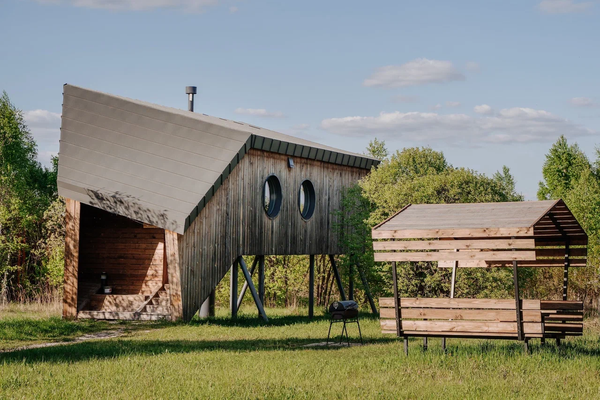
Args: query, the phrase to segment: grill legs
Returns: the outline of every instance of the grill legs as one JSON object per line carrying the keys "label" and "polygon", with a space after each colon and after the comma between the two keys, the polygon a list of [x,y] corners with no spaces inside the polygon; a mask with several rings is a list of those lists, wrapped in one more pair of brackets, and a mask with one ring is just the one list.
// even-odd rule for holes
{"label": "grill legs", "polygon": [[330,323],[328,335],[326,344],[328,345],[329,341],[331,337],[331,329],[333,324],[338,322],[343,323],[342,331],[341,334],[339,344],[341,344],[344,339],[345,334],[347,345],[350,346],[349,336],[347,328],[347,323],[351,323],[356,322],[358,328],[361,344],[364,344],[362,337],[362,334],[358,318],[354,320],[345,320],[347,319],[336,320],[330,319]]}

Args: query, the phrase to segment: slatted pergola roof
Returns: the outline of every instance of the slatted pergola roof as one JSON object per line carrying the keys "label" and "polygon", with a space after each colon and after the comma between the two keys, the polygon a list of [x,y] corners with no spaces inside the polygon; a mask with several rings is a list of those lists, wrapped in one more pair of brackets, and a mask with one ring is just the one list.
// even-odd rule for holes
{"label": "slatted pergola roof", "polygon": [[495,203],[410,205],[375,227],[372,232],[376,261],[438,261],[440,267],[452,267],[456,261],[459,267],[477,267],[508,266],[517,260],[520,267],[537,267],[566,266],[585,266],[587,254],[587,235],[575,217],[562,200]]}

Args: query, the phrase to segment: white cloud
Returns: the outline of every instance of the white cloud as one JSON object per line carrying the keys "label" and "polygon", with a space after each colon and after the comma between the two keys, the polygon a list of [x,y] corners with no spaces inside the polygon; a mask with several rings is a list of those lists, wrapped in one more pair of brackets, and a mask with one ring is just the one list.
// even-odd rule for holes
{"label": "white cloud", "polygon": [[106,9],[118,11],[126,11],[131,10],[135,11],[157,9],[180,9],[189,12],[202,12],[208,6],[216,5],[220,0],[35,0],[40,3],[61,4],[71,5],[77,7],[102,9]]}
{"label": "white cloud", "polygon": [[283,113],[278,111],[272,112],[268,111],[265,109],[240,108],[239,108],[238,108],[233,111],[238,114],[262,117],[273,118],[280,118],[285,117]]}
{"label": "white cloud", "polygon": [[431,109],[429,110],[438,110],[442,108],[442,105],[438,103],[438,104],[428,107]]}
{"label": "white cloud", "polygon": [[510,143],[547,142],[555,140],[561,134],[571,137],[592,135],[598,133],[543,110],[536,110],[528,108],[512,108],[501,110],[497,115],[489,116],[473,117],[463,114],[447,114],[413,112],[403,113],[399,112],[381,113],[377,116],[371,117],[356,116],[352,117],[324,119],[320,126],[329,132],[343,136],[358,137],[377,135],[380,139],[426,142],[424,143],[443,142],[457,145],[462,144],[474,145],[482,143]]}
{"label": "white cloud", "polygon": [[446,101],[445,103],[446,107],[453,108],[459,107],[461,104],[460,102],[456,101]]}
{"label": "white cloud", "polygon": [[542,0],[538,5],[538,7],[542,12],[550,14],[558,14],[573,13],[582,12],[592,7],[594,2],[588,1],[581,2],[577,2],[574,0]]}
{"label": "white cloud", "polygon": [[395,102],[400,103],[414,103],[418,101],[420,97],[416,96],[398,95],[393,97],[392,96],[392,100]]}
{"label": "white cloud", "polygon": [[492,114],[493,113],[493,109],[488,105],[486,104],[482,104],[484,105],[479,105],[474,107],[474,111],[479,114],[486,115]]}
{"label": "white cloud", "polygon": [[239,11],[239,8],[235,6],[233,6],[229,7],[230,14],[231,13],[235,13]]}
{"label": "white cloud", "polygon": [[574,97],[576,98],[572,98],[568,101],[573,105],[579,107],[595,107],[599,106],[593,99],[585,97]]}
{"label": "white cloud", "polygon": [[413,60],[401,65],[395,65],[380,67],[368,78],[363,83],[364,86],[373,87],[377,86],[389,88],[402,87],[421,85],[432,83],[439,83],[465,80],[465,76],[453,66],[451,61],[432,60],[421,58]]}
{"label": "white cloud", "polygon": [[39,109],[37,110],[26,111],[23,113],[26,124],[30,130],[38,146],[38,160],[43,164],[47,166],[51,166],[51,156],[58,154],[60,134],[61,117],[60,114],[44,110]]}
{"label": "white cloud", "polygon": [[465,68],[469,71],[474,72],[480,72],[480,66],[478,63],[469,61],[465,64]]}

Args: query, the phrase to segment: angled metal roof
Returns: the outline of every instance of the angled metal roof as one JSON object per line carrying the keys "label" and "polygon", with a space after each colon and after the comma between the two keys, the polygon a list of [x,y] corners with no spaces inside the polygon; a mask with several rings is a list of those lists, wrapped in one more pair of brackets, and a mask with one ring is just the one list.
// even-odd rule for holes
{"label": "angled metal roof", "polygon": [[577,220],[562,200],[482,203],[442,204],[421,204],[409,205],[385,221],[373,228],[373,238],[399,237],[406,238],[415,237],[448,237],[477,236],[466,231],[472,230],[481,236],[505,236],[501,232],[509,232],[508,236],[522,236],[552,239],[568,236],[572,239],[579,239],[587,242],[587,235]]}
{"label": "angled metal roof", "polygon": [[182,234],[244,155],[252,148],[367,169],[379,163],[374,159],[243,123],[111,95],[70,85],[64,85],[59,161],[58,186],[60,195],[121,215]]}

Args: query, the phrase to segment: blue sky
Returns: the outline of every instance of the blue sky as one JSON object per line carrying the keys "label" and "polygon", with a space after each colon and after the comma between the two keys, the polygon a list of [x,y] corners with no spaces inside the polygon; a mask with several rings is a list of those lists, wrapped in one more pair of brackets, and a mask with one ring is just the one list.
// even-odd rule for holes
{"label": "blue sky", "polygon": [[0,90],[6,90],[14,103],[23,110],[39,145],[40,160],[45,163],[58,148],[63,83],[67,83],[178,108],[186,108],[185,85],[197,85],[196,111],[225,118],[240,120],[360,153],[374,136],[386,140],[389,150],[425,145],[444,152],[452,164],[492,174],[507,164],[517,179],[517,188],[529,199],[534,199],[546,151],[561,133],[577,143],[591,157],[595,157],[595,145],[600,143],[600,2],[579,0],[379,1],[148,0],[1,0],[0,5],[0,35],[4,40],[0,60]]}

